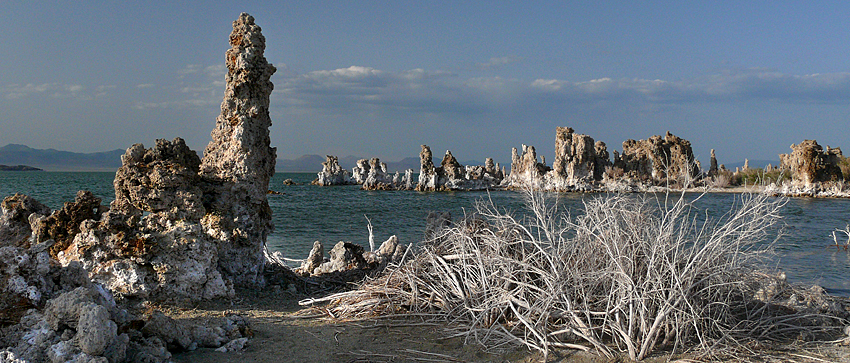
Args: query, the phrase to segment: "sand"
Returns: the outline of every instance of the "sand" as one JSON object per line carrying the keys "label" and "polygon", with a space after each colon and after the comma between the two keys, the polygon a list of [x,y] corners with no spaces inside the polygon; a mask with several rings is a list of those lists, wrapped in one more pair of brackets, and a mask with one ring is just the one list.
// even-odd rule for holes
{"label": "sand", "polygon": [[[198,319],[229,314],[239,314],[248,317],[254,334],[243,351],[222,353],[210,348],[200,348],[194,351],[173,354],[175,362],[209,362],[216,363],[269,362],[527,362],[544,362],[543,355],[518,346],[499,352],[487,353],[477,344],[464,344],[463,338],[444,338],[442,325],[424,323],[413,319],[375,319],[354,321],[317,317],[296,303],[305,297],[287,292],[257,291],[240,291],[237,299],[206,302],[190,307],[178,307],[166,305],[156,307],[176,319]],[[786,357],[780,361],[797,362],[850,362],[850,348],[839,343],[811,347],[797,346],[792,350],[783,349],[766,351],[771,354]],[[628,362],[626,357],[611,359],[575,350],[559,350],[551,353],[546,362],[588,363],[593,362]],[[653,363],[670,361],[687,362],[705,361],[689,355],[671,357],[662,354],[644,361]]]}

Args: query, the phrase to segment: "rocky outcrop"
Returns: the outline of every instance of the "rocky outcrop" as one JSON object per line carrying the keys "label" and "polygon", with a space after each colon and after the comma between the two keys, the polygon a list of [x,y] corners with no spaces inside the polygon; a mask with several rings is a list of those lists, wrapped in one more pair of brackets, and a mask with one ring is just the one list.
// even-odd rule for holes
{"label": "rocky outcrop", "polygon": [[190,150],[180,138],[173,141],[159,140],[154,148],[146,149],[140,143],[130,147],[122,158],[122,167],[118,170],[114,184],[116,197],[109,210],[100,221],[90,220],[83,222],[73,244],[58,254],[59,260],[64,266],[78,261],[90,273],[93,280],[104,285],[120,297],[160,300],[196,300],[233,295],[233,290],[229,280],[224,279],[219,271],[218,241],[201,222],[209,213],[205,205],[211,198],[206,191],[211,185],[198,175],[200,160],[195,152]]}
{"label": "rocky outcrop", "polygon": [[231,48],[226,53],[225,59],[227,68],[225,96],[221,106],[221,112],[201,162],[199,175],[211,184],[209,202],[205,205],[208,214],[202,219],[203,228],[216,240],[219,260],[218,265],[223,274],[237,284],[262,285],[262,272],[265,262],[263,250],[267,236],[272,229],[271,212],[266,196],[269,180],[273,176],[276,157],[276,150],[270,146],[269,129],[271,122],[269,114],[269,97],[274,87],[269,77],[277,70],[264,58],[265,38],[251,16],[243,12],[234,23],[230,39]]}
{"label": "rocky outcrop", "polygon": [[622,168],[629,177],[658,184],[672,184],[684,180],[691,180],[698,174],[699,170],[695,165],[695,161],[690,142],[667,132],[663,138],[657,135],[645,140],[636,141],[631,139],[623,142],[623,153],[614,161],[614,166]]}
{"label": "rocky outcrop", "polygon": [[710,155],[711,155],[710,162],[710,167],[708,172],[708,176],[714,176],[718,174],[719,170],[718,166],[718,162],[716,158],[715,150],[711,148]]}
{"label": "rocky outcrop", "polygon": [[64,203],[63,208],[54,212],[48,216],[43,218],[33,218],[31,224],[33,231],[34,243],[42,243],[48,240],[53,240],[54,242],[50,248],[50,253],[51,257],[56,258],[59,253],[69,247],[72,243],[76,235],[80,232],[81,224],[87,220],[96,220],[100,218],[101,208],[101,199],[96,197],[90,191],[81,191],[77,193],[74,202],[68,202]]}
{"label": "rocky outcrop", "polygon": [[566,127],[557,127],[555,141],[555,159],[551,167],[547,166],[542,155],[538,163],[535,147],[523,145],[521,156],[516,148],[512,149],[512,162],[510,175],[507,179],[507,186],[513,188],[521,188],[529,186],[545,190],[570,191],[586,191],[596,189],[595,183],[603,179],[607,170],[611,165],[610,157],[605,142],[596,142],[589,135],[576,134],[572,128]]}
{"label": "rocky outcrop", "polygon": [[56,241],[51,250],[64,266],[78,261],[91,275],[93,280],[104,285],[120,297],[159,300],[197,300],[233,295],[233,284],[262,285],[265,260],[263,249],[267,235],[272,229],[270,208],[266,199],[269,179],[274,173],[275,150],[271,148],[268,130],[271,123],[268,112],[269,96],[273,86],[269,80],[275,69],[263,57],[265,39],[251,17],[244,13],[234,23],[226,58],[227,72],[225,95],[212,137],[202,159],[178,137],[172,141],[160,140],[149,150],[139,143],[126,150],[114,182],[115,198],[108,212],[101,218],[93,212],[100,201],[81,197],[58,213],[41,221],[34,234],[39,242],[48,237]]}
{"label": "rocky outcrop", "polygon": [[43,311],[33,309],[16,324],[4,329],[0,344],[4,349],[0,350],[0,361],[7,362],[171,362],[171,351],[182,351],[193,350],[199,347],[221,347],[244,342],[252,333],[244,317],[234,315],[206,320],[199,323],[174,320],[157,311],[152,311],[139,318],[119,306],[107,291],[95,283],[66,291],[48,301]]}
{"label": "rocky outcrop", "polygon": [[323,186],[354,184],[350,172],[342,168],[339,164],[337,156],[327,155],[326,157],[326,161],[322,163],[323,167],[317,178],[312,184]]}
{"label": "rocky outcrop", "polygon": [[387,173],[387,164],[380,162],[379,158],[373,158],[369,160],[369,169],[366,178],[363,183],[362,188],[368,190],[391,189],[395,189],[392,176]]}
{"label": "rocky outcrop", "polygon": [[602,142],[595,142],[591,137],[581,134],[575,134],[572,128],[564,127],[557,127],[555,142],[555,160],[552,167],[552,171],[545,174],[545,189],[554,190],[562,190],[589,189],[592,183],[602,179],[606,167],[611,164],[609,158],[606,145]]}
{"label": "rocky outcrop", "polygon": [[30,218],[45,217],[51,213],[50,209],[34,199],[26,195],[16,193],[14,196],[6,197],[0,204],[2,211],[0,214],[0,247],[11,246],[29,248],[32,231],[30,222]]}
{"label": "rocky outcrop", "polygon": [[355,183],[360,185],[364,184],[369,175],[371,168],[370,164],[368,159],[359,159],[356,163],[352,170],[353,177]]}
{"label": "rocky outcrop", "polygon": [[412,184],[412,169],[406,170],[404,176],[397,172],[393,174],[388,173],[387,164],[380,161],[379,157],[369,159],[359,159],[352,171],[354,183],[361,185],[361,189],[366,190],[411,190],[414,188]]}
{"label": "rocky outcrop", "polygon": [[365,251],[362,246],[350,242],[340,241],[328,252],[329,258],[325,259],[323,255],[324,248],[320,242],[316,241],[308,257],[296,271],[299,274],[316,276],[352,272],[370,273],[382,270],[390,263],[400,263],[406,248],[400,245],[397,236],[392,236],[380,245],[377,251]]}
{"label": "rocky outcrop", "polygon": [[467,190],[482,190],[496,187],[504,180],[504,175],[490,158],[486,158],[484,166],[462,166],[448,149],[439,167],[435,167],[432,158],[431,148],[426,145],[421,145],[422,149],[420,153],[420,169],[419,182],[414,190],[422,191]]}
{"label": "rocky outcrop", "polygon": [[843,157],[840,148],[833,148],[827,147],[826,151],[814,140],[805,140],[799,144],[789,146],[793,151],[789,154],[780,154],[780,168],[790,170],[794,182],[800,184],[804,187],[810,187],[818,183],[844,180],[839,164]]}

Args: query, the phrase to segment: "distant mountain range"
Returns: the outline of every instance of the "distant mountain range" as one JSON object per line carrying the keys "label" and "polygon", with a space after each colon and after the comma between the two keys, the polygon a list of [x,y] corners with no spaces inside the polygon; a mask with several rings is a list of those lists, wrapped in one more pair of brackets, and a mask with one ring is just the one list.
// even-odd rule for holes
{"label": "distant mountain range", "polygon": [[35,149],[21,144],[9,144],[0,148],[0,164],[11,165],[24,165],[51,171],[116,171],[121,165],[120,156],[124,154],[124,150],[117,149],[112,151],[92,153],[78,153],[48,149]]}
{"label": "distant mountain range", "polygon": [[[49,171],[116,171],[121,165],[121,157],[126,151],[119,149],[105,152],[87,153],[79,153],[49,149],[36,149],[22,144],[9,144],[0,148],[0,165],[28,166]],[[320,172],[326,157],[317,155],[304,155],[293,160],[285,159],[277,159],[276,170],[280,172]],[[409,168],[418,172],[420,167],[419,157],[409,157],[396,162],[387,162],[388,170],[392,172],[398,171],[403,172]],[[339,159],[340,165],[350,171],[361,157],[347,156]],[[434,162],[439,163],[439,159]]]}
{"label": "distant mountain range", "polygon": [[[105,152],[87,153],[77,153],[52,149],[35,149],[21,144],[9,144],[0,148],[0,165],[23,165],[43,169],[47,171],[116,171],[121,165],[121,156],[126,151],[119,149]],[[302,156],[295,159],[278,159],[276,165],[276,172],[320,172],[326,157],[312,154]],[[398,171],[402,173],[407,169],[412,169],[418,174],[420,167],[420,161],[418,157],[408,157],[398,161],[382,161],[387,163],[388,171],[392,173]],[[344,169],[351,170],[362,157],[349,156],[339,158],[339,163]],[[749,164],[750,168],[761,168],[768,164],[778,166],[779,162],[775,160],[750,160]],[[468,160],[459,162],[463,165],[483,165],[483,161]],[[732,169],[743,166],[743,162],[726,163],[727,168]],[[434,163],[438,165],[443,158],[435,154]],[[510,163],[501,165],[509,169]],[[707,168],[707,164],[702,167]]]}

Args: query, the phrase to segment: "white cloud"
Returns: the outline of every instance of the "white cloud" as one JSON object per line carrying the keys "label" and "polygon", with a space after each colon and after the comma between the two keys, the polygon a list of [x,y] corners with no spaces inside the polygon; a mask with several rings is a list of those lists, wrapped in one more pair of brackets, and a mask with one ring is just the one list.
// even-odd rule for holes
{"label": "white cloud", "polygon": [[0,85],[0,94],[4,94],[6,99],[14,100],[29,97],[37,97],[38,95],[47,96],[53,98],[68,98],[80,100],[90,100],[95,96],[87,91],[88,87],[78,84],[71,84],[49,83],[35,84],[29,83],[24,85],[16,84]]}
{"label": "white cloud", "polygon": [[494,68],[514,63],[520,62],[522,59],[521,57],[513,56],[504,56],[502,57],[494,57],[490,58],[487,62],[477,63],[476,62],[476,66],[483,69]]}

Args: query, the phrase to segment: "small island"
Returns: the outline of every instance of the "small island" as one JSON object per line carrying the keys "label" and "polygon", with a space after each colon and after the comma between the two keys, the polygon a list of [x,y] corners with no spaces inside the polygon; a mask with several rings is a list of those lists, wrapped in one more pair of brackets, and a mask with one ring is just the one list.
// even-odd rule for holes
{"label": "small island", "polygon": [[43,171],[43,169],[38,168],[25,165],[21,165],[9,166],[0,164],[0,171]]}

